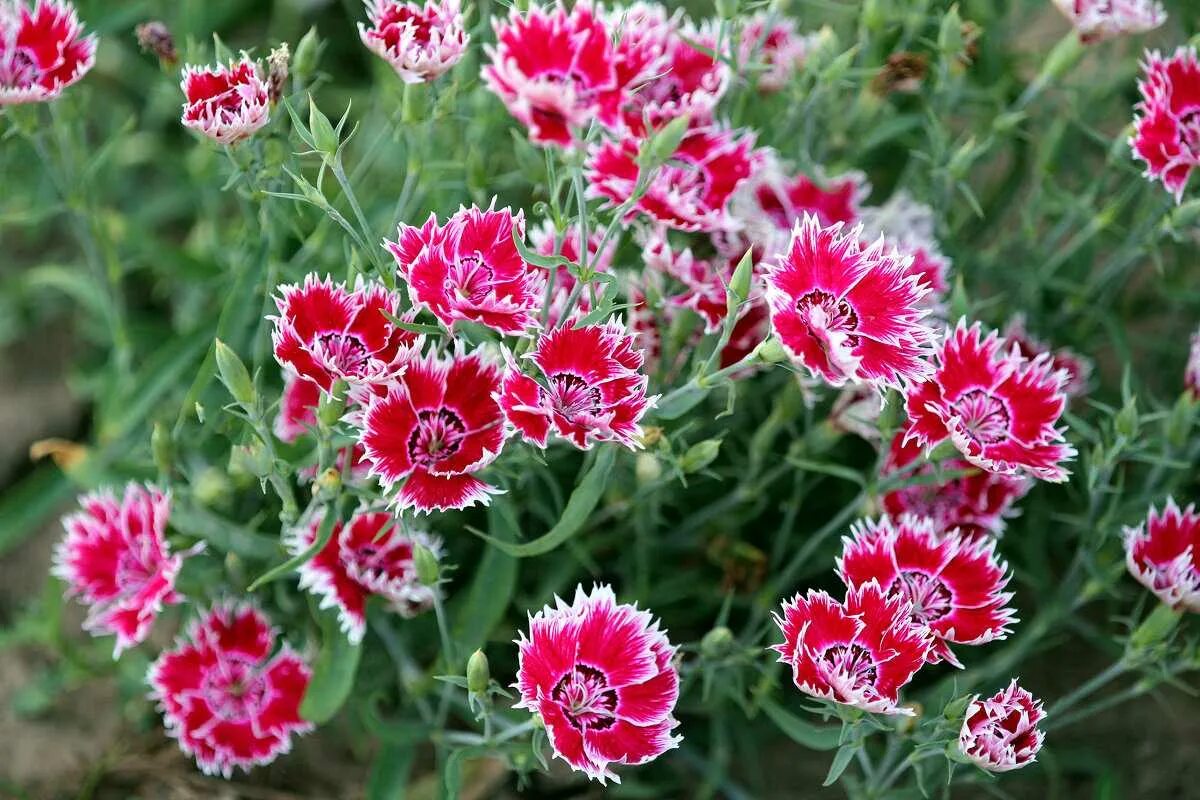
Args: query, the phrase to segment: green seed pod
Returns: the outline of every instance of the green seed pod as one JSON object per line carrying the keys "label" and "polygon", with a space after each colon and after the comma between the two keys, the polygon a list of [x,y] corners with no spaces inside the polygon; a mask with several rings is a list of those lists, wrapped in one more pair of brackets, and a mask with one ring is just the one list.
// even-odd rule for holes
{"label": "green seed pod", "polygon": [[709,660],[720,660],[728,656],[733,650],[736,644],[736,639],[732,631],[727,626],[718,626],[709,631],[702,639],[700,647],[702,656]]}
{"label": "green seed pod", "polygon": [[251,406],[255,401],[256,395],[252,380],[244,364],[234,351],[218,339],[215,343],[215,353],[218,372],[222,381],[236,401],[246,406]]}
{"label": "green seed pod", "polygon": [[466,669],[467,687],[470,693],[480,695],[486,693],[490,683],[489,661],[483,651],[477,649],[469,658]]}

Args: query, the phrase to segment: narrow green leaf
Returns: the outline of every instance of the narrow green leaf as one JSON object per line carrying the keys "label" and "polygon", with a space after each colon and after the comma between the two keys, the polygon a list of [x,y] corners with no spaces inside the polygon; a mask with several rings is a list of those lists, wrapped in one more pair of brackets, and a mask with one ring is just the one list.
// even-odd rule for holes
{"label": "narrow green leaf", "polygon": [[287,574],[308,562],[327,545],[332,535],[335,522],[340,519],[342,506],[340,501],[327,503],[324,512],[324,517],[315,540],[307,549],[264,573],[250,584],[247,591],[252,592],[261,586]]}
{"label": "narrow green leaf", "polygon": [[844,745],[840,748],[835,755],[828,774],[823,782],[822,786],[830,786],[836,783],[858,751],[860,745],[856,743]]}
{"label": "narrow green leaf", "polygon": [[673,391],[660,400],[653,410],[654,416],[664,420],[673,420],[688,412],[702,401],[711,390],[693,383],[689,383]]}
{"label": "narrow green leaf", "polygon": [[278,539],[267,536],[256,531],[228,520],[200,506],[177,502],[171,510],[170,526],[183,534],[205,542],[217,551],[236,554],[246,559],[263,560],[274,558],[279,551]]}
{"label": "narrow green leaf", "polygon": [[443,800],[458,800],[462,794],[462,784],[463,780],[462,771],[463,762],[469,758],[489,752],[488,748],[481,746],[472,746],[455,750],[447,757],[443,770],[443,777],[442,796]]}
{"label": "narrow green leaf", "polygon": [[[454,631],[459,651],[469,653],[483,646],[492,630],[503,618],[515,590],[519,560],[498,548],[488,548],[482,558],[468,592],[453,609],[456,622]],[[512,507],[501,498],[488,507],[489,532],[494,539],[514,543],[517,538],[517,525]]]}
{"label": "narrow green leaf", "polygon": [[385,743],[380,748],[373,761],[366,789],[367,800],[404,800],[407,796],[407,786],[411,769],[415,756],[415,749],[412,743],[402,745]]}
{"label": "narrow green leaf", "polygon": [[314,664],[312,677],[300,707],[300,713],[303,718],[315,724],[323,724],[333,717],[345,702],[353,686],[361,652],[361,645],[352,645],[341,631],[335,613],[328,610],[318,612],[322,631],[322,645]]}
{"label": "narrow green leaf", "polygon": [[805,747],[816,750],[832,750],[838,746],[840,730],[840,726],[827,726],[815,725],[804,720],[788,711],[769,698],[764,698],[761,704],[762,709],[775,725],[792,740]]}
{"label": "narrow green leaf", "polygon": [[43,522],[76,491],[70,480],[56,467],[44,463],[18,483],[6,490],[0,498],[0,556],[4,555],[38,531]]}

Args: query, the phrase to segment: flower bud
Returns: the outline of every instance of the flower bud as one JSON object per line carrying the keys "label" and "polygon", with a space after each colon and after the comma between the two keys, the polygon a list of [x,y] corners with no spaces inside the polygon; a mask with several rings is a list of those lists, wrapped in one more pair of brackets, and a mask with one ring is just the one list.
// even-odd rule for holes
{"label": "flower bud", "polygon": [[718,18],[725,20],[729,20],[736,17],[738,9],[738,4],[737,0],[715,0],[715,6]]}
{"label": "flower bud", "polygon": [[211,507],[223,504],[229,495],[231,487],[225,470],[210,467],[201,472],[192,485],[194,498],[203,506]]}
{"label": "flower bud", "polygon": [[944,707],[943,716],[952,722],[957,722],[961,720],[964,715],[967,708],[975,697],[972,695],[966,695],[952,700]]}
{"label": "flower bud", "polygon": [[321,500],[335,499],[342,486],[342,479],[340,471],[333,466],[324,470],[314,481],[311,489],[313,496]]}
{"label": "flower bud", "polygon": [[789,358],[787,353],[780,342],[775,338],[769,338],[758,346],[755,351],[759,360],[765,363],[773,364],[786,362]]}
{"label": "flower bud", "polygon": [[488,659],[482,650],[477,649],[470,657],[467,664],[466,673],[468,691],[474,694],[485,694],[490,684],[490,673]]}
{"label": "flower bud", "polygon": [[292,67],[297,80],[304,84],[309,83],[315,74],[319,59],[321,46],[315,25],[303,36],[297,45],[292,63]]}
{"label": "flower bud", "polygon": [[753,275],[753,258],[751,250],[747,250],[737,264],[730,281],[727,293],[727,312],[729,316],[735,317],[740,306],[749,299]]}
{"label": "flower bud", "polygon": [[702,656],[709,660],[721,660],[732,652],[736,643],[736,639],[732,631],[727,626],[718,626],[711,630],[702,638],[700,648]]}
{"label": "flower bud", "polygon": [[136,39],[142,51],[156,55],[162,67],[171,67],[178,63],[178,54],[173,36],[165,24],[157,20],[153,20],[138,25],[135,29]]}
{"label": "flower bud", "polygon": [[1134,630],[1129,640],[1129,652],[1134,653],[1141,653],[1165,641],[1174,630],[1181,617],[1181,612],[1165,604],[1160,603],[1150,615]]}
{"label": "flower bud", "polygon": [[686,114],[671,120],[656,131],[642,143],[638,158],[638,165],[647,170],[656,168],[667,162],[677,150],[688,129],[690,120]]}
{"label": "flower bud", "polygon": [[433,586],[437,584],[440,572],[440,568],[436,557],[433,552],[420,543],[415,543],[413,553],[413,561],[419,581],[426,586]]}
{"label": "flower bud", "polygon": [[1130,441],[1136,439],[1139,427],[1139,418],[1136,403],[1136,398],[1130,398],[1114,418],[1114,429],[1117,434]]}
{"label": "flower bud", "polygon": [[686,473],[693,473],[704,469],[714,461],[720,451],[721,439],[708,439],[691,446],[680,459],[679,466]]}
{"label": "flower bud", "polygon": [[159,472],[165,475],[171,472],[174,459],[174,446],[169,432],[161,422],[156,422],[153,427],[151,437],[151,448],[153,460]]}
{"label": "flower bud", "polygon": [[273,465],[270,455],[260,442],[256,441],[246,445],[236,445],[231,449],[229,463],[229,471],[231,475],[251,475],[257,478],[261,479],[271,474]]}
{"label": "flower bud", "polygon": [[347,384],[343,379],[337,379],[328,394],[323,395],[319,405],[317,415],[321,424],[328,428],[336,424],[342,417],[345,411]]}
{"label": "flower bud", "polygon": [[1172,447],[1181,448],[1186,445],[1196,414],[1197,402],[1190,392],[1185,390],[1179,397],[1166,419],[1165,433],[1167,440]]}
{"label": "flower bud", "polygon": [[272,104],[278,103],[280,99],[286,95],[286,85],[289,75],[290,52],[287,43],[281,43],[278,47],[272,50],[267,58],[268,70],[268,96]]}
{"label": "flower bud", "polygon": [[316,149],[327,156],[332,156],[338,151],[339,145],[338,136],[329,119],[319,108],[310,95],[309,102],[309,129]]}
{"label": "flower bud", "polygon": [[658,444],[658,442],[662,440],[664,431],[662,427],[658,426],[644,426],[641,431],[640,442],[645,448],[651,448]]}
{"label": "flower bud", "polygon": [[247,370],[243,363],[236,353],[217,338],[215,342],[215,351],[217,367],[221,379],[235,400],[245,406],[251,406],[255,402],[256,394],[253,383]]}
{"label": "flower bud", "polygon": [[635,475],[639,484],[644,485],[652,483],[660,478],[663,470],[658,458],[652,454],[643,452],[638,454],[635,460]]}

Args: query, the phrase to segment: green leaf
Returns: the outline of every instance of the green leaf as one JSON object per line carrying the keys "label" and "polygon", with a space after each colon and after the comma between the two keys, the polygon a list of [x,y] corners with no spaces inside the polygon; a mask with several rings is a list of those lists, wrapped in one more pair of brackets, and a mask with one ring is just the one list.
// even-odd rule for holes
{"label": "green leaf", "polygon": [[261,586],[287,574],[308,562],[327,545],[331,537],[335,523],[341,518],[342,503],[340,498],[335,502],[327,503],[324,510],[324,516],[316,538],[307,549],[264,573],[250,584],[246,591],[252,592]]}
{"label": "green leaf", "polygon": [[514,225],[513,234],[513,240],[522,259],[535,266],[548,269],[556,267],[575,267],[576,263],[560,255],[543,255],[528,247],[520,237],[517,229]]}
{"label": "green leaf", "polygon": [[19,482],[6,490],[0,498],[0,557],[15,548],[36,532],[46,519],[75,493],[76,489],[68,478],[54,466],[43,464]]}
{"label": "green leaf", "polygon": [[171,508],[170,527],[184,534],[205,542],[223,553],[234,553],[246,559],[263,560],[274,558],[279,550],[278,539],[267,536],[256,531],[228,520],[200,506],[178,503]]}
{"label": "green leaf", "polygon": [[353,686],[361,652],[361,645],[352,645],[340,629],[336,614],[329,610],[318,612],[322,633],[322,645],[315,662],[312,677],[300,707],[300,713],[303,718],[315,724],[323,724],[333,717],[345,702]]}
{"label": "green leaf", "polygon": [[786,710],[769,698],[763,698],[761,705],[762,709],[775,725],[787,736],[802,746],[816,750],[832,750],[838,746],[840,731],[840,726],[819,726],[806,721]]}
{"label": "green leaf", "polygon": [[608,477],[616,458],[617,447],[613,444],[601,447],[592,466],[572,493],[558,522],[545,535],[526,543],[516,544],[476,531],[478,535],[509,555],[520,558],[541,555],[558,547],[579,531],[598,503],[606,486]]}
{"label": "green leaf", "polygon": [[447,800],[458,800],[462,794],[462,763],[469,758],[485,754],[490,750],[485,746],[472,746],[454,750],[446,760],[443,771],[442,799]]}
{"label": "green leaf", "polygon": [[701,402],[709,394],[710,388],[700,386],[693,382],[689,383],[671,392],[659,401],[653,410],[654,416],[664,420],[671,420],[676,419],[689,411]]}
{"label": "green leaf", "polygon": [[836,753],[827,775],[822,785],[825,786],[830,786],[837,782],[840,777],[856,754],[860,747],[858,743],[843,745]]}
{"label": "green leaf", "polygon": [[407,785],[415,755],[414,744],[400,744],[384,743],[380,748],[373,761],[366,789],[367,800],[403,800],[407,795]]}
{"label": "green leaf", "polygon": [[[518,559],[498,548],[488,548],[479,565],[469,590],[455,609],[456,624],[454,630],[459,652],[470,653],[481,647],[494,627],[502,620],[515,590],[518,570]],[[500,541],[515,542],[518,531],[513,508],[501,499],[493,503],[488,509],[489,530],[492,537]]]}

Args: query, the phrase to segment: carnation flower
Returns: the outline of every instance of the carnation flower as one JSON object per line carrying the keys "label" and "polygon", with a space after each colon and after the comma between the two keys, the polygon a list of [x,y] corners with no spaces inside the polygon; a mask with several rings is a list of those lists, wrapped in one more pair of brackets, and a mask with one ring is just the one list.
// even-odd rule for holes
{"label": "carnation flower", "polygon": [[1158,52],[1148,52],[1143,66],[1145,75],[1138,85],[1142,100],[1137,106],[1138,114],[1134,118],[1135,131],[1130,141],[1134,157],[1146,163],[1144,177],[1160,180],[1180,203],[1192,170],[1200,163],[1200,125],[1195,121],[1200,110],[1200,63],[1194,48],[1180,46],[1170,58],[1165,58]]}
{"label": "carnation flower", "polygon": [[[932,483],[916,483],[887,492],[882,499],[885,510],[893,516],[909,513],[934,520],[936,530],[958,529],[965,535],[989,534],[996,537],[1003,533],[1007,518],[1013,515],[1012,506],[1027,493],[1032,483],[1028,477],[1000,474],[985,470],[961,458],[947,458],[936,466],[924,459],[921,448],[911,442],[906,442],[901,431],[893,439],[881,472],[884,478],[903,474],[907,479],[927,478],[936,474],[939,468],[946,471],[964,471],[968,474]],[[913,469],[909,466],[920,458],[925,462]]]}
{"label": "carnation flower", "polygon": [[[321,597],[320,608],[337,608],[340,627],[352,644],[361,642],[366,630],[366,600],[373,595],[382,597],[388,609],[405,617],[413,617],[430,607],[434,601],[434,589],[419,582],[413,560],[414,545],[420,544],[435,554],[440,552],[440,542],[422,532],[405,533],[394,515],[384,512],[363,510],[354,514],[348,523],[334,522],[329,542],[312,558],[300,567],[300,586]],[[307,551],[317,540],[325,515],[318,509],[285,535],[285,544],[293,555]]]}
{"label": "carnation flower", "polygon": [[796,226],[789,250],[768,268],[766,297],[774,330],[786,350],[814,375],[837,387],[851,380],[868,383],[880,390],[925,378],[931,370],[925,358],[932,352],[933,333],[922,321],[927,312],[920,304],[927,291],[908,271],[911,263],[894,249],[887,250],[883,238],[864,248],[860,243],[861,227],[845,230],[841,221],[824,227],[817,217],[807,213]]}
{"label": "carnation flower", "polygon": [[523,373],[511,360],[497,397],[509,425],[527,441],[545,448],[551,430],[581,449],[589,449],[594,442],[614,441],[632,449],[638,446],[639,422],[651,403],[646,396],[647,378],[641,374],[645,356],[634,344],[634,338],[620,321],[614,319],[602,325],[581,325],[575,320],[542,334],[528,358],[537,368],[544,383]]}
{"label": "carnation flower", "polygon": [[[670,70],[670,54],[673,42],[677,37],[682,11],[668,15],[667,9],[657,3],[635,2],[627,7],[616,7],[606,15],[605,22],[614,43],[615,82],[612,88],[602,95],[603,117],[611,130],[644,132],[644,120],[632,112],[645,102],[637,97],[644,86]],[[626,124],[626,110],[632,123],[632,127]]]}
{"label": "carnation flower", "polygon": [[15,0],[0,0],[0,106],[49,101],[58,97],[63,90],[80,80],[94,65],[97,38],[93,35],[85,36],[74,5],[64,0],[37,0],[32,9]]}
{"label": "carnation flower", "polygon": [[185,66],[181,86],[185,99],[181,121],[184,126],[190,128],[223,145],[234,144],[251,136],[268,122],[270,103],[269,86],[256,62],[244,56],[240,61],[212,66]]}
{"label": "carnation flower", "polygon": [[662,11],[643,12],[625,20],[626,27],[645,24],[641,37],[663,36],[660,47],[665,56],[658,73],[641,75],[645,79],[637,86],[627,87],[623,95],[623,121],[628,131],[638,136],[644,136],[648,128],[657,129],[669,121],[686,115],[694,126],[711,124],[715,107],[727,89],[730,78],[730,67],[723,61],[713,56],[721,48],[728,49],[728,42],[721,46],[718,21],[710,20],[698,25],[688,21],[678,25],[678,16],[665,21]]}
{"label": "carnation flower", "polygon": [[291,443],[317,426],[316,412],[321,399],[321,388],[314,382],[300,377],[296,374],[284,370],[284,386],[274,426],[274,434],[283,442]]}
{"label": "carnation flower", "polygon": [[327,393],[339,378],[353,384],[381,385],[395,378],[422,342],[415,334],[394,325],[389,317],[401,317],[399,297],[379,284],[359,281],[353,291],[327,277],[323,280],[311,272],[301,284],[282,284],[275,299],[280,315],[272,317],[275,358],[284,368],[314,383]]}
{"label": "carnation flower", "polygon": [[712,259],[701,259],[694,256],[690,247],[677,251],[672,249],[664,231],[659,230],[653,233],[645,244],[644,257],[647,266],[667,276],[682,285],[682,291],[671,293],[667,300],[674,306],[692,309],[703,320],[705,333],[712,333],[720,330],[728,311],[726,287],[740,258],[728,259],[718,255]]}
{"label": "carnation flower", "polygon": [[466,508],[477,503],[488,504],[490,495],[499,491],[474,475],[492,462],[501,451],[505,436],[502,412],[494,396],[500,387],[500,369],[479,353],[464,354],[461,349],[440,359],[434,352],[411,360],[405,373],[390,386],[385,397],[371,397],[357,422],[361,426],[360,440],[373,475],[378,477],[386,491],[392,492],[396,484],[404,481],[392,500],[399,509],[413,508],[420,512]]}
{"label": "carnation flower", "polygon": [[1200,399],[1200,330],[1192,334],[1188,360],[1185,367],[1184,376],[1185,389],[1190,392],[1193,398]]}
{"label": "carnation flower", "polygon": [[115,634],[114,658],[146,639],[157,616],[164,606],[178,603],[181,598],[174,590],[174,585],[185,558],[196,551],[173,555],[165,537],[171,504],[169,494],[150,484],[142,485],[130,482],[125,488],[123,496],[118,497],[108,489],[84,495],[79,499],[80,510],[63,519],[66,535],[55,550],[52,573],[67,584],[67,593],[90,607],[83,628],[96,636]]}
{"label": "carnation flower", "polygon": [[781,231],[789,232],[807,215],[815,216],[823,227],[839,222],[853,224],[858,222],[862,203],[870,193],[870,186],[862,172],[850,172],[835,177],[817,180],[801,173],[789,178],[777,166],[766,171],[766,176],[754,185],[753,199],[759,213],[763,214]]}
{"label": "carnation flower", "polygon": [[541,716],[555,754],[593,780],[620,782],[611,765],[633,766],[649,762],[681,743],[682,737],[671,734],[678,723],[672,715],[679,693],[679,676],[672,662],[675,650],[650,613],[627,604],[618,604],[610,586],[598,585],[587,595],[579,585],[572,605],[557,598],[555,607],[547,606],[530,618],[528,635],[521,633],[516,687],[521,695],[516,706]]}
{"label": "carnation flower", "polygon": [[[682,231],[712,231],[731,225],[726,207],[737,186],[749,176],[758,163],[760,156],[753,150],[754,136],[752,132],[735,133],[713,126],[689,129],[668,162],[654,173],[647,190],[626,216],[626,221],[632,220],[638,211],[658,222]],[[633,195],[640,170],[637,161],[641,139],[627,135],[618,141],[607,141],[592,148],[587,166],[589,186],[587,195],[607,199],[609,208],[619,206]]]}
{"label": "carnation flower", "polygon": [[1053,0],[1054,4],[1066,17],[1078,32],[1082,41],[1086,43],[1096,42],[1127,34],[1140,34],[1161,26],[1166,21],[1166,13],[1158,0]]}
{"label": "carnation flower", "polygon": [[167,731],[205,774],[231,777],[235,768],[248,769],[270,763],[291,749],[292,736],[310,732],[314,727],[300,717],[299,708],[311,676],[310,668],[286,643],[276,651],[277,633],[266,616],[252,605],[218,605],[190,626],[186,635],[152,664],[147,677],[152,699],[158,701]]}
{"label": "carnation flower", "polygon": [[462,207],[441,227],[433,213],[421,228],[400,224],[396,242],[385,241],[385,246],[396,260],[400,277],[407,283],[411,302],[428,310],[448,328],[460,319],[475,322],[507,335],[518,335],[537,326],[546,280],[545,272],[526,262],[521,256],[514,241],[514,235],[524,237],[524,216],[521,210],[514,215],[509,208],[495,210],[494,201],[488,209]]}
{"label": "carnation flower", "polygon": [[992,772],[1006,772],[1026,766],[1034,761],[1043,743],[1044,733],[1036,726],[1045,716],[1041,701],[1036,699],[1014,679],[1007,688],[986,699],[976,696],[968,706],[958,742],[959,749],[964,756],[983,769]]}
{"label": "carnation flower", "polygon": [[414,84],[434,80],[454,66],[466,52],[470,37],[466,31],[458,0],[428,0],[423,7],[414,2],[399,2],[395,0],[366,0],[370,27],[360,22],[358,26],[360,37],[367,48],[389,63],[405,83]]}
{"label": "carnation flower", "polygon": [[605,23],[587,0],[581,0],[568,11],[562,1],[549,9],[533,4],[524,15],[514,7],[506,20],[493,20],[497,41],[495,46],[484,46],[491,63],[483,68],[483,81],[505,104],[511,114],[526,126],[531,141],[540,145],[574,146],[578,129],[586,128],[594,117],[609,126],[616,123],[615,109],[607,108],[602,98],[617,87],[613,48]]}
{"label": "carnation flower", "polygon": [[1052,349],[1049,344],[1029,333],[1026,327],[1024,314],[1018,313],[1011,317],[1002,334],[1007,346],[1014,347],[1026,358],[1031,360],[1042,354],[1049,354],[1053,368],[1065,372],[1067,377],[1063,390],[1068,397],[1077,397],[1086,392],[1093,362],[1067,348]]}
{"label": "carnation flower", "polygon": [[1151,507],[1147,520],[1135,528],[1125,528],[1125,545],[1127,566],[1131,574],[1167,605],[1200,614],[1200,516],[1192,504],[1181,510],[1173,499],[1169,499],[1162,513]]}
{"label": "carnation flower", "polygon": [[933,519],[904,515],[895,520],[885,516],[876,521],[862,520],[852,528],[852,538],[844,538],[844,551],[837,563],[840,577],[852,590],[874,582],[887,594],[908,600],[913,622],[929,628],[935,638],[926,658],[930,664],[945,661],[959,667],[963,666],[947,645],[952,644],[975,645],[1006,638],[1016,620],[1013,609],[1007,605],[1013,594],[1003,591],[1009,579],[1007,565],[995,556],[995,539],[969,537],[952,530],[944,533]]}
{"label": "carnation flower", "polygon": [[791,667],[794,684],[805,694],[876,713],[912,715],[912,710],[898,706],[899,691],[925,663],[932,645],[929,629],[913,621],[911,604],[902,595],[889,596],[874,581],[848,590],[845,603],[839,603],[824,591],[810,590],[806,596],[798,594],[782,606],[782,615],[772,615],[784,636],[784,642],[772,648],[780,654],[779,661]]}
{"label": "carnation flower", "polygon": [[795,73],[801,69],[808,54],[821,36],[816,33],[801,35],[796,31],[795,22],[789,18],[772,14],[758,13],[748,19],[742,29],[739,45],[739,62],[743,65],[758,63],[763,68],[757,72],[756,87],[762,92],[775,92],[784,88]]}
{"label": "carnation flower", "polygon": [[947,332],[938,349],[935,372],[930,380],[906,387],[906,405],[909,421],[904,440],[930,449],[948,438],[968,461],[987,470],[1010,475],[1028,475],[1052,482],[1063,482],[1069,474],[1062,464],[1074,457],[1076,450],[1063,440],[1063,432],[1056,426],[1067,404],[1063,388],[1067,380],[1066,372],[1055,370],[1048,354],[1029,361],[1014,348],[1005,352],[1003,341],[993,331],[985,338],[978,322],[968,328],[964,319]]}

